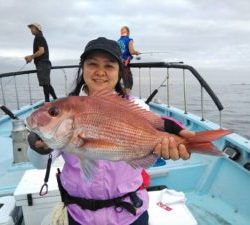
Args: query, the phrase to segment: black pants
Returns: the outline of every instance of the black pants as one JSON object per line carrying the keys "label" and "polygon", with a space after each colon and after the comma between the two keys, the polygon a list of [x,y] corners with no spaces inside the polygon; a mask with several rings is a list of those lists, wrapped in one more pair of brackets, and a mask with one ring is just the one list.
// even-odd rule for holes
{"label": "black pants", "polygon": [[[148,222],[149,216],[147,211],[145,211],[136,221],[129,225],[148,225]],[[68,212],[69,225],[81,225],[75,221],[74,220],[70,215]]]}
{"label": "black pants", "polygon": [[54,98],[52,99],[57,99],[57,97],[55,93],[54,89],[50,84],[48,85],[42,85],[43,87],[44,94],[45,98],[45,102],[49,102],[50,101],[49,97],[50,95]]}
{"label": "black pants", "polygon": [[39,83],[39,86],[42,86],[43,88],[45,100],[45,102],[49,102],[49,97],[50,95],[54,98],[52,99],[57,99],[57,97],[55,93],[54,88],[51,86],[50,81],[50,80],[51,62],[48,60],[41,60],[37,62],[36,63],[37,75]]}
{"label": "black pants", "polygon": [[149,216],[147,211],[145,211],[136,221],[131,224],[132,225],[148,225]]}
{"label": "black pants", "polygon": [[123,82],[124,86],[124,88],[130,89],[131,90],[133,86],[133,76],[130,68],[128,64],[127,66],[124,66],[124,73],[122,75]]}

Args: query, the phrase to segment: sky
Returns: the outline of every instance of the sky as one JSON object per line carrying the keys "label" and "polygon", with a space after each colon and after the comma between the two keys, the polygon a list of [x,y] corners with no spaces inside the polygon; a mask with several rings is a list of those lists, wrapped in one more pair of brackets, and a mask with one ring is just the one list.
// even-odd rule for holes
{"label": "sky", "polygon": [[[68,64],[77,64],[84,47],[89,40],[102,36],[117,40],[120,35],[120,26],[127,25],[130,29],[135,48],[143,53],[158,52],[158,53],[140,55],[142,60],[159,59],[167,61],[183,61],[187,64],[197,67],[219,70],[229,70],[250,72],[249,64],[250,58],[250,0],[156,0],[152,1],[140,0],[125,0],[121,1],[113,0],[44,0],[40,1],[32,0],[0,0],[0,73],[18,70],[25,63],[23,57],[32,53],[33,37],[26,25],[36,21],[42,25],[44,35],[49,45],[51,61],[53,65]],[[26,69],[33,68],[34,64],[29,64]]]}

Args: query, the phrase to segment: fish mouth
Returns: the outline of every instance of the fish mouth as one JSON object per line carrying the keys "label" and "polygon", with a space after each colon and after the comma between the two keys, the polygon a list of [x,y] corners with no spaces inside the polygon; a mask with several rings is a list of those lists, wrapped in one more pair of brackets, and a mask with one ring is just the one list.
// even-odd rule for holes
{"label": "fish mouth", "polygon": [[37,125],[35,125],[33,119],[30,117],[29,117],[24,120],[24,121],[26,128],[30,131],[35,130],[37,127]]}
{"label": "fish mouth", "polygon": [[73,131],[71,131],[62,136],[57,136],[56,133],[59,128],[64,120],[59,121],[55,126],[50,129],[42,129],[39,123],[40,122],[35,120],[38,118],[32,118],[32,121],[35,123],[31,123],[32,128],[31,126],[32,131],[38,135],[50,148],[55,149],[60,149],[66,146],[73,134]]}
{"label": "fish mouth", "polygon": [[55,130],[50,131],[52,132],[46,133],[42,132],[39,128],[38,126],[30,126],[28,122],[25,120],[26,127],[29,132],[33,132],[37,134],[50,148],[55,149],[60,149],[66,145],[71,135],[71,133],[67,135],[60,137],[62,138],[56,138],[56,140],[54,136]]}

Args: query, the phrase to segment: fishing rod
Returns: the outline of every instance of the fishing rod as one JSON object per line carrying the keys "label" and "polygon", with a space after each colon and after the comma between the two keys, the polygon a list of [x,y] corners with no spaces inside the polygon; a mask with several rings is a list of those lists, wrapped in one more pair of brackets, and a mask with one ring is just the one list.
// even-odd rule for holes
{"label": "fishing rod", "polygon": [[164,51],[151,51],[147,52],[141,52],[137,57],[136,55],[136,59],[138,60],[142,59],[141,58],[139,55],[146,55],[161,54],[170,54],[170,52]]}
{"label": "fishing rod", "polygon": [[19,72],[23,70],[28,63],[29,62],[25,62],[19,69],[19,70],[16,71]]}
{"label": "fishing rod", "polygon": [[[165,86],[165,84],[164,84],[168,78],[168,74],[165,79],[163,81],[159,86],[159,87],[154,90],[150,95],[145,102],[146,104],[150,104],[149,103],[154,97],[158,92],[160,88]],[[181,62],[176,62],[179,63],[183,64],[183,61],[179,61]]]}
{"label": "fishing rod", "polygon": [[[13,114],[11,110],[4,105],[0,105],[1,110],[12,119],[20,120],[19,119],[19,118]],[[26,62],[16,71],[18,72],[22,71],[28,63]]]}
{"label": "fishing rod", "polygon": [[[28,63],[24,62],[26,63],[22,65],[17,71],[17,72],[21,72],[25,67]],[[11,78],[7,81],[6,82],[4,85],[6,86],[7,85],[14,79],[13,75],[12,77],[9,77]]]}
{"label": "fishing rod", "polygon": [[21,119],[13,114],[10,109],[3,105],[0,105],[1,110],[9,116],[12,120],[12,126],[11,135],[13,150],[13,163],[16,163],[25,162],[29,161],[26,153],[28,148],[28,143],[25,141],[23,140],[26,140],[30,132],[30,131],[25,124],[24,120]]}
{"label": "fishing rod", "polygon": [[166,85],[164,85],[164,84],[168,78],[168,76],[166,76],[166,77],[163,81],[159,86],[159,87],[154,90],[150,95],[145,102],[146,104],[150,104],[148,103],[151,102],[151,101],[158,92],[161,87]]}
{"label": "fishing rod", "polygon": [[[1,110],[12,119],[15,120],[21,121],[21,120],[18,116],[14,115],[14,113],[8,108],[4,105],[0,105]],[[24,124],[25,129],[29,131],[27,132],[30,132],[30,129]]]}
{"label": "fishing rod", "polygon": [[6,107],[7,106],[1,105],[0,107],[2,111],[6,114],[12,119],[18,119],[16,120],[20,119],[12,113],[11,110]]}
{"label": "fishing rod", "polygon": [[142,52],[139,54],[169,54],[172,52],[164,51],[150,51],[146,52]]}

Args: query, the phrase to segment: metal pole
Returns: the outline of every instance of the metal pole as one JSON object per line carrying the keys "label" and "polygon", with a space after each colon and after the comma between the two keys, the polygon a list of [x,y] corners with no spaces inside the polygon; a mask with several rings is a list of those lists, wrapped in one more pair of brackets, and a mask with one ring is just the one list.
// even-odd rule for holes
{"label": "metal pole", "polygon": [[3,105],[6,105],[5,97],[3,88],[2,79],[1,77],[1,90],[3,98]]}
{"label": "metal pole", "polygon": [[31,75],[27,74],[28,78],[28,85],[29,93],[30,105],[32,105],[32,96],[31,89],[30,80],[30,76]]}
{"label": "metal pole", "polygon": [[201,85],[201,121],[205,121],[204,116],[204,99],[203,92],[203,88]]}
{"label": "metal pole", "polygon": [[14,81],[15,89],[17,104],[17,108],[20,109],[19,101],[17,89],[16,80],[16,76],[14,76]]}
{"label": "metal pole", "polygon": [[152,88],[151,75],[151,66],[149,69],[149,75],[150,89],[150,95],[152,92]]}
{"label": "metal pole", "polygon": [[139,67],[139,97],[141,100],[141,71]]}
{"label": "metal pole", "polygon": [[169,77],[169,68],[167,68],[167,104],[169,108],[170,106],[170,91],[169,88],[170,90]]}
{"label": "metal pole", "polygon": [[219,123],[221,129],[222,127],[222,111],[219,111]]}
{"label": "metal pole", "polygon": [[183,85],[184,99],[184,106],[185,112],[183,113],[187,114],[187,108],[186,93],[186,88],[185,73],[185,69],[183,69]]}
{"label": "metal pole", "polygon": [[68,94],[67,81],[67,77],[66,73],[64,69],[62,69],[63,73],[64,73],[65,85],[65,96],[69,95]]}

